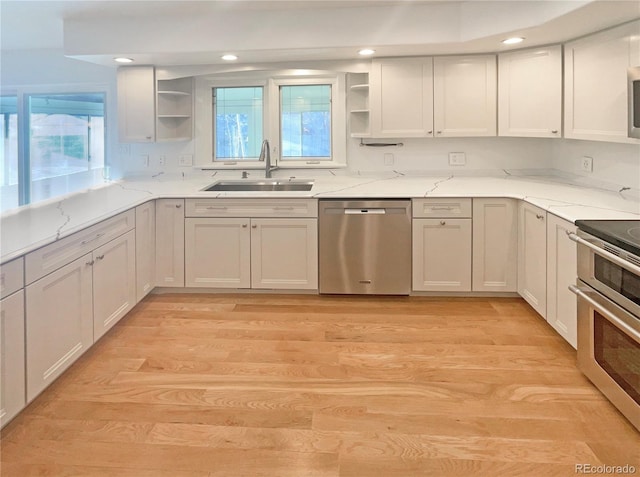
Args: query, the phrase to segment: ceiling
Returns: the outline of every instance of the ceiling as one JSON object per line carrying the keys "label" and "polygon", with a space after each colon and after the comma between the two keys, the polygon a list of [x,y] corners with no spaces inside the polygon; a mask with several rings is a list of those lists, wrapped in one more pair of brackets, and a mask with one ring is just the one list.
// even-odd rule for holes
{"label": "ceiling", "polygon": [[237,65],[287,61],[356,59],[358,48],[373,47],[377,56],[404,56],[492,52],[507,49],[499,41],[511,35],[525,36],[526,41],[518,47],[536,46],[565,41],[640,17],[640,0],[558,1],[554,0],[378,1],[299,0],[295,1],[243,0],[209,1],[148,1],[95,0],[57,1],[1,0],[0,5],[0,46],[1,50],[62,49],[65,55],[90,62],[112,66],[114,56],[130,56],[139,64],[176,65],[221,64],[221,54],[233,53],[239,56]]}

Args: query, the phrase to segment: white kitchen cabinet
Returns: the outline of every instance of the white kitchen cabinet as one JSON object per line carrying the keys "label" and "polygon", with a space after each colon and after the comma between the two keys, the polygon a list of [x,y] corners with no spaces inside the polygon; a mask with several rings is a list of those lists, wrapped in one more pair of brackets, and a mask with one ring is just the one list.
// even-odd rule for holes
{"label": "white kitchen cabinet", "polygon": [[568,289],[569,285],[575,285],[577,278],[577,244],[568,238],[567,234],[571,232],[575,233],[577,229],[573,224],[548,213],[547,216],[547,321],[561,336],[575,348],[577,348],[577,303],[575,295]]}
{"label": "white kitchen cabinet", "polygon": [[371,78],[372,133],[372,137],[433,137],[433,58],[407,58],[375,60],[372,64]]}
{"label": "white kitchen cabinet", "polygon": [[561,137],[562,115],[562,49],[560,45],[502,53],[498,57],[498,108],[499,136],[536,137],[557,138]]}
{"label": "white kitchen cabinet", "polygon": [[167,287],[184,287],[185,282],[184,251],[185,240],[184,231],[184,199],[158,199],[156,203],[156,286]]}
{"label": "white kitchen cabinet", "polygon": [[521,200],[519,207],[518,218],[519,222],[518,233],[518,292],[541,316],[546,318],[546,299],[547,291],[546,282],[547,278],[546,273],[546,241],[547,237],[546,224],[546,211]]}
{"label": "white kitchen cabinet", "polygon": [[496,136],[497,107],[496,100],[497,76],[495,55],[478,55],[472,56],[438,57],[434,58],[433,66],[434,78],[433,82],[434,128],[437,137]]}
{"label": "white kitchen cabinet", "polygon": [[25,407],[26,403],[25,362],[25,324],[24,301],[24,291],[20,290],[0,300],[0,369],[1,373],[0,392],[0,428],[7,423]]}
{"label": "white kitchen cabinet", "polygon": [[156,238],[155,213],[155,201],[149,201],[135,208],[135,218],[136,226],[135,230],[136,240],[136,297],[137,301],[142,300],[155,286],[155,269],[156,251],[155,242]]}
{"label": "white kitchen cabinet", "polygon": [[49,274],[26,287],[26,332],[27,402],[31,401],[50,384],[82,354],[93,344],[92,271],[93,254],[89,253]]}
{"label": "white kitchen cabinet", "polygon": [[155,141],[155,106],[156,102],[155,95],[155,71],[153,66],[128,66],[118,68],[117,75],[117,92],[118,114],[119,142],[124,143],[149,142]]}
{"label": "white kitchen cabinet", "polygon": [[192,118],[193,114],[193,98],[194,86],[192,77],[184,77],[186,78],[166,79],[158,79],[156,87],[156,138],[158,142],[165,141],[182,141],[191,140],[193,136],[193,122]]}
{"label": "white kitchen cabinet", "polygon": [[351,137],[361,138],[362,137],[371,137],[369,98],[370,96],[369,73],[349,73],[347,76],[347,110],[349,114],[349,129]]}
{"label": "white kitchen cabinet", "polygon": [[639,144],[640,140],[627,138],[627,71],[628,67],[637,65],[640,20],[629,23],[565,44],[565,107],[564,122],[566,138]]}
{"label": "white kitchen cabinet", "polygon": [[412,287],[414,291],[471,291],[472,225],[472,206],[471,199],[429,198],[427,199],[413,199],[412,204]]}
{"label": "white kitchen cabinet", "polygon": [[185,283],[187,287],[247,288],[251,287],[250,225],[251,219],[247,218],[186,218],[185,223]]}
{"label": "white kitchen cabinet", "polygon": [[473,291],[490,292],[517,292],[518,231],[518,203],[516,199],[502,198],[473,198],[473,244],[472,287]]}
{"label": "white kitchen cabinet", "polygon": [[0,267],[0,298],[4,298],[14,293],[24,287],[24,259],[21,257],[14,260],[4,263]]}
{"label": "white kitchen cabinet", "polygon": [[251,219],[251,266],[252,288],[261,289],[302,289],[306,290],[318,288],[318,241],[317,218],[277,218],[267,219]]}
{"label": "white kitchen cabinet", "polygon": [[318,289],[317,240],[317,219],[291,218],[188,218],[184,221],[186,242],[185,253],[186,286],[197,287],[274,289]]}
{"label": "white kitchen cabinet", "polygon": [[93,338],[95,342],[136,305],[136,254],[135,231],[131,230],[125,234],[94,250],[92,258],[93,264],[93,316],[94,320],[93,331]]}

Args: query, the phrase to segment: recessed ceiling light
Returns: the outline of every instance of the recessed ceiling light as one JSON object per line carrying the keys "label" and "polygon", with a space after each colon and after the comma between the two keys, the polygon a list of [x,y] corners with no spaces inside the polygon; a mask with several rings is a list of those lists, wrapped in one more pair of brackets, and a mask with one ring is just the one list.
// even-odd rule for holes
{"label": "recessed ceiling light", "polygon": [[124,57],[116,57],[118,58],[114,58],[114,61],[118,63],[130,63],[134,62],[134,60],[130,58]]}
{"label": "recessed ceiling light", "polygon": [[231,54],[226,54],[221,57],[221,58],[226,61],[234,61],[238,59],[239,58],[235,55]]}
{"label": "recessed ceiling light", "polygon": [[357,53],[360,55],[365,56],[369,56],[374,54],[375,52],[375,50],[371,49],[362,49]]}
{"label": "recessed ceiling light", "polygon": [[522,37],[511,37],[513,38],[509,38],[502,41],[503,44],[509,45],[516,44],[520,43],[524,41],[524,38]]}

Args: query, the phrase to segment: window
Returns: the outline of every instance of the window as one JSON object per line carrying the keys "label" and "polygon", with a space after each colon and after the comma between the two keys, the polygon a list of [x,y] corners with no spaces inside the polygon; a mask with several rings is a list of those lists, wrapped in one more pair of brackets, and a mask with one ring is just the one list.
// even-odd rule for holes
{"label": "window", "polygon": [[[45,94],[25,94],[2,98],[1,106],[3,131],[2,174],[2,211],[53,197],[91,186],[102,177],[105,164],[105,93],[83,93]],[[18,138],[18,130],[24,123],[24,129]],[[20,113],[23,109],[25,118],[20,120]]]}
{"label": "window", "polygon": [[280,118],[281,156],[282,160],[331,160],[331,85],[321,84],[318,85],[280,86]]}
{"label": "window", "polygon": [[344,74],[305,76],[298,72],[294,74],[287,73],[280,76],[267,78],[263,75],[252,75],[249,84],[238,77],[232,79],[204,78],[197,84],[197,91],[210,91],[212,108],[196,110],[197,120],[200,124],[210,124],[212,137],[195,137],[196,149],[207,153],[203,157],[210,157],[209,161],[198,164],[204,167],[254,169],[265,168],[258,160],[263,139],[268,139],[271,147],[271,161],[280,168],[321,168],[342,167],[346,166],[346,115],[344,85]]}
{"label": "window", "polygon": [[215,145],[214,150],[214,161],[256,160],[259,156],[263,135],[263,87],[228,87],[228,88],[213,88],[214,108],[214,131]]}

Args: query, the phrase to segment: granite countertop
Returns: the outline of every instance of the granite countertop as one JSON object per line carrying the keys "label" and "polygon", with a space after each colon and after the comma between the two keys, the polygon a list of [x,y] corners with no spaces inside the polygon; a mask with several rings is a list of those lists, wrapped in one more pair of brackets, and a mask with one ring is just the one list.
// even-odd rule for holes
{"label": "granite countertop", "polygon": [[610,187],[581,184],[576,179],[550,171],[500,171],[459,174],[428,172],[355,173],[324,171],[280,171],[274,173],[274,178],[285,179],[294,176],[298,179],[315,179],[314,188],[308,192],[207,192],[200,190],[219,179],[239,179],[240,171],[227,171],[218,173],[210,171],[193,171],[188,174],[161,174],[141,176],[107,183],[87,190],[17,209],[0,217],[0,262],[5,262],[150,200],[160,198],[260,198],[388,198],[459,197],[504,197],[522,199],[570,222],[581,219],[640,219],[640,198],[637,191],[620,191]]}

